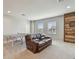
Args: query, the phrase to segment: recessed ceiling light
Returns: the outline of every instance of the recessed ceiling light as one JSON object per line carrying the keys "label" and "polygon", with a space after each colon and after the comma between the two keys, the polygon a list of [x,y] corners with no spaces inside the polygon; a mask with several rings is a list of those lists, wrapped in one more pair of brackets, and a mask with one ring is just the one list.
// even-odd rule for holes
{"label": "recessed ceiling light", "polygon": [[70,7],[71,6],[67,6],[68,10]]}
{"label": "recessed ceiling light", "polygon": [[8,13],[11,13],[11,11],[8,11]]}

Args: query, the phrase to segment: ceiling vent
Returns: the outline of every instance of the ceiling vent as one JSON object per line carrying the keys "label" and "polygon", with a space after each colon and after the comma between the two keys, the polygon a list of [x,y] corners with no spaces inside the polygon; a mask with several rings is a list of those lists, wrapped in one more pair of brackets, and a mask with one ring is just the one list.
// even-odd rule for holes
{"label": "ceiling vent", "polygon": [[63,2],[65,0],[57,0],[57,2]]}
{"label": "ceiling vent", "polygon": [[21,14],[23,16],[27,16],[25,14]]}

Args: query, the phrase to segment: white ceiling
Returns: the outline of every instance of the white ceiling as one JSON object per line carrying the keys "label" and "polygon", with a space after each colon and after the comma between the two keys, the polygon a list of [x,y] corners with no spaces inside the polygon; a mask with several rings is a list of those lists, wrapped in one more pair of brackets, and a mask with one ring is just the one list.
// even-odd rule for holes
{"label": "white ceiling", "polygon": [[[65,13],[71,12],[75,10],[75,0],[63,0],[60,2],[57,1],[59,0],[3,0],[3,14],[4,14],[8,15],[8,13],[6,12],[11,11],[11,14],[10,15],[14,15],[18,16],[23,17],[29,20],[36,20],[45,18],[52,17],[64,14]],[[71,6],[70,7],[68,10],[67,6]],[[24,14],[24,16],[20,15],[23,14]]]}

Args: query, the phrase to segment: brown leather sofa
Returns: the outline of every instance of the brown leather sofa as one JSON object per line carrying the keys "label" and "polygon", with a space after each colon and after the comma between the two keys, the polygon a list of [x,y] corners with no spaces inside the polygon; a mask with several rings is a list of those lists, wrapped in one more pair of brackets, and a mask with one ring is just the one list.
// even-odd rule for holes
{"label": "brown leather sofa", "polygon": [[36,34],[31,34],[33,35],[29,34],[31,35],[26,35],[25,37],[26,45],[27,49],[33,52],[34,53],[40,52],[41,51],[47,47],[48,46],[52,44],[52,39],[49,37],[44,36],[46,35]]}

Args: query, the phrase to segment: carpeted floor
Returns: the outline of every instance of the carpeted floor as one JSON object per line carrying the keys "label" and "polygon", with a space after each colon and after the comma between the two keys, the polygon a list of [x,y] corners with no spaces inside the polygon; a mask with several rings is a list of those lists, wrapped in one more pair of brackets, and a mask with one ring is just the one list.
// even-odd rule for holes
{"label": "carpeted floor", "polygon": [[13,46],[15,47],[8,46],[10,45],[6,46],[8,45],[4,46],[4,59],[75,59],[75,45],[73,43],[69,43],[58,41],[53,41],[51,46],[48,47],[39,53],[34,54],[28,50],[26,48],[25,43],[20,45],[21,44],[15,45]]}

